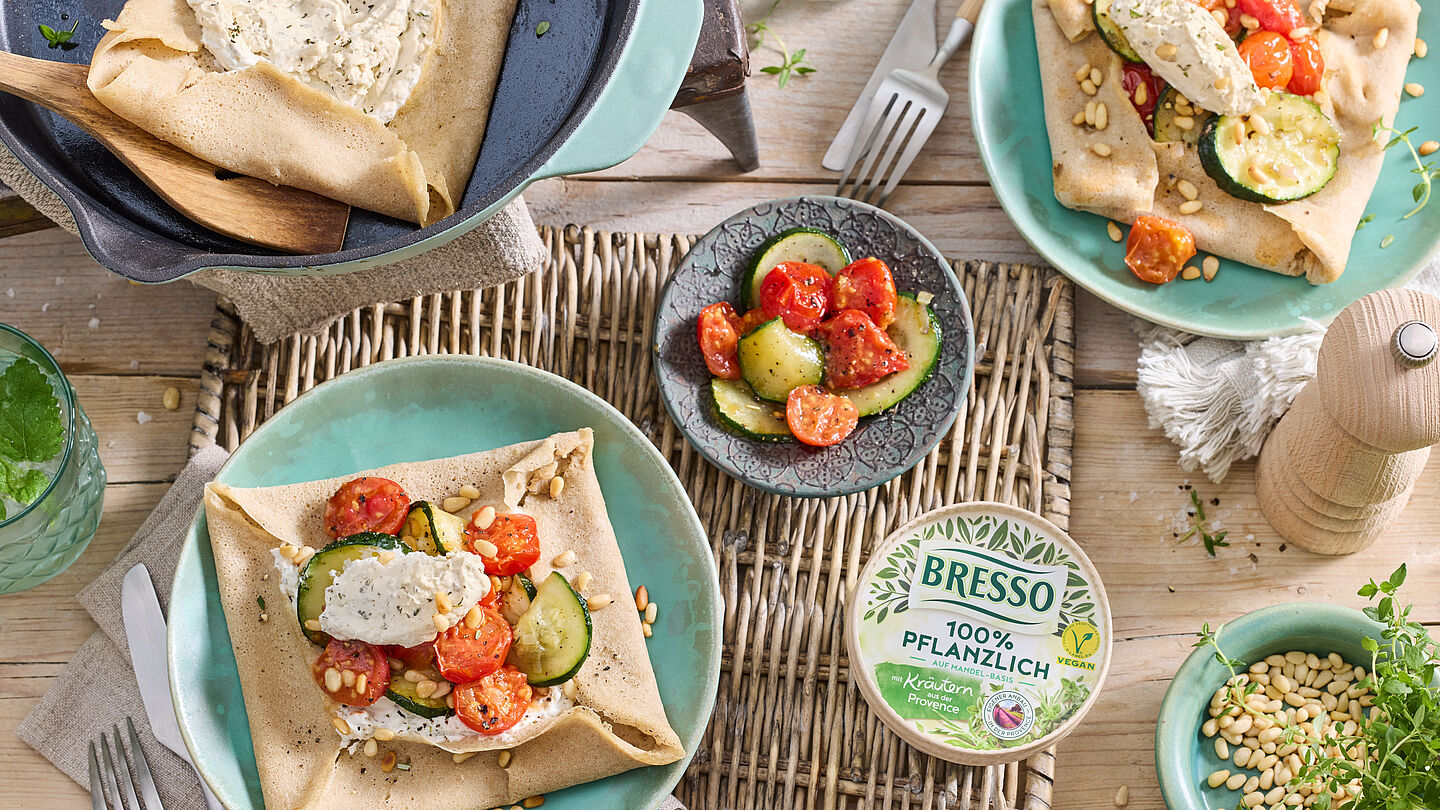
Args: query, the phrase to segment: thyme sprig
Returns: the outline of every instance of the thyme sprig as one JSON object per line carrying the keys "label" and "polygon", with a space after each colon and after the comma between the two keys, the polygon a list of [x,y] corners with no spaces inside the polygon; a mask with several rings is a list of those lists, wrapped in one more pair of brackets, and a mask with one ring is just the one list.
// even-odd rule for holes
{"label": "thyme sprig", "polygon": [[1203,543],[1208,555],[1212,557],[1216,557],[1216,548],[1230,546],[1226,538],[1229,532],[1223,529],[1211,535],[1206,527],[1207,521],[1202,500],[1197,490],[1191,489],[1190,494],[1191,501],[1194,507],[1194,524],[1185,534],[1180,537],[1178,542],[1183,542],[1194,536],[1198,535]]}
{"label": "thyme sprig", "polygon": [[759,50],[769,36],[774,38],[775,48],[780,52],[781,60],[779,64],[759,68],[762,73],[776,76],[778,87],[784,90],[793,75],[805,76],[816,72],[815,68],[805,64],[807,50],[803,48],[791,52],[779,33],[769,25],[769,20],[781,0],[774,0],[760,19],[747,25],[746,30],[752,35],[756,37],[753,50]]}
{"label": "thyme sprig", "polygon": [[1372,130],[1377,141],[1383,133],[1390,133],[1391,137],[1384,147],[1386,151],[1402,143],[1408,148],[1416,164],[1416,168],[1412,169],[1412,173],[1420,175],[1421,179],[1412,189],[1412,198],[1417,205],[1401,219],[1407,220],[1427,206],[1432,191],[1433,181],[1440,176],[1440,167],[1436,161],[1425,163],[1409,136],[1417,131],[1418,127],[1413,127],[1402,132],[1377,121]]}
{"label": "thyme sprig", "polygon": [[43,24],[38,25],[39,31],[46,40],[50,49],[62,49],[67,51],[79,46],[72,39],[78,27],[78,17],[67,31]]}

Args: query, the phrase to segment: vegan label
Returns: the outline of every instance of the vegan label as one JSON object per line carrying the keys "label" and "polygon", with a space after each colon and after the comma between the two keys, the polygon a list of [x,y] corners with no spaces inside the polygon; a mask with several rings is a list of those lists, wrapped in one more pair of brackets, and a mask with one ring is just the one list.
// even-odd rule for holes
{"label": "vegan label", "polygon": [[854,637],[859,670],[872,681],[881,700],[906,726],[958,749],[989,751],[1019,746],[1045,738],[1072,717],[1096,689],[1109,642],[1100,628],[1109,628],[1108,608],[1078,547],[1043,521],[1023,519],[1017,511],[969,506],[944,511],[886,544],[860,583]]}

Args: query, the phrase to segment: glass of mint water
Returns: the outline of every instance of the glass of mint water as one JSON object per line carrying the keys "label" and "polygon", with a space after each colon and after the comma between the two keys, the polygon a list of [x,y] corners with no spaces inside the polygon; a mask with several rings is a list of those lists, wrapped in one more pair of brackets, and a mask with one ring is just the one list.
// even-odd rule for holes
{"label": "glass of mint water", "polygon": [[24,333],[0,323],[0,595],[38,586],[66,569],[88,545],[100,520],[106,477],[99,458],[97,436],[77,400],[73,389],[50,353]]}

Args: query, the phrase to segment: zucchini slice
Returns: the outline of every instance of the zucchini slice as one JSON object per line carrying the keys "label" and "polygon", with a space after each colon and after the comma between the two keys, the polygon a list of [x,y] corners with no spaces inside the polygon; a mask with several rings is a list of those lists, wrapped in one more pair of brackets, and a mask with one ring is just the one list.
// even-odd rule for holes
{"label": "zucchini slice", "polygon": [[[410,682],[401,677],[392,677],[386,695],[404,711],[426,718],[437,718],[453,713],[443,696],[439,698],[421,698],[416,691],[418,684]],[[432,680],[441,679],[440,674],[432,672]]]}
{"label": "zucchini slice", "polygon": [[[1153,127],[1153,140],[1157,142],[1183,142],[1189,145],[1197,145],[1212,114],[1202,109],[1191,106],[1192,112],[1187,116],[1183,116],[1175,110],[1177,101],[1184,98],[1171,86],[1167,86],[1162,93],[1154,110]],[[1176,118],[1187,117],[1192,119],[1192,125],[1188,130],[1176,124]]]}
{"label": "zucchini slice", "polygon": [[861,389],[843,392],[855,405],[861,416],[870,416],[896,406],[929,379],[938,363],[942,346],[942,333],[939,320],[929,306],[920,303],[913,292],[899,293],[895,322],[888,327],[887,332],[909,361],[909,367]]}
{"label": "zucchini slice", "polygon": [[824,376],[824,356],[819,342],[786,328],[782,319],[776,318],[756,328],[739,339],[738,355],[743,378],[760,398],[775,402],[785,402],[791,390],[799,386],[821,384]]}
{"label": "zucchini slice", "polygon": [[465,535],[465,520],[457,515],[450,514],[431,502],[421,500],[412,504],[408,512],[400,534],[401,541],[412,549],[432,555],[443,555],[462,549]]}
{"label": "zucchini slice", "polygon": [[536,595],[537,590],[532,581],[523,572],[507,577],[501,577],[502,587],[500,591],[499,611],[508,624],[515,625],[529,608]]}
{"label": "zucchini slice", "polygon": [[363,532],[332,541],[311,557],[300,574],[296,604],[298,622],[305,633],[314,643],[324,646],[330,639],[327,633],[305,627],[308,621],[318,621],[325,607],[325,591],[345,565],[352,560],[377,555],[385,551],[404,552],[409,550],[396,536],[374,532]]}
{"label": "zucchini slice", "polygon": [[742,285],[741,303],[747,311],[758,307],[760,287],[769,271],[783,261],[798,261],[817,265],[833,276],[851,262],[850,255],[846,247],[829,234],[817,229],[800,227],[787,230],[772,238],[762,245],[753,258]]}
{"label": "zucchini slice", "polygon": [[794,438],[783,415],[783,406],[758,399],[745,381],[732,381],[714,378],[711,383],[711,391],[720,421],[729,428],[748,438],[773,442],[789,441]]}
{"label": "zucchini slice", "polygon": [[1103,40],[1111,50],[1129,62],[1142,63],[1143,60],[1128,41],[1124,33],[1109,15],[1111,0],[1094,0],[1092,6],[1093,20],[1097,31]]}
{"label": "zucchini slice", "polygon": [[514,627],[514,636],[509,655],[509,662],[526,675],[530,685],[540,687],[560,684],[572,678],[582,666],[590,650],[592,630],[591,619],[585,600],[560,572],[552,572],[541,584],[529,608]]}
{"label": "zucchini slice", "polygon": [[1260,203],[1279,204],[1308,197],[1324,188],[1333,178],[1338,168],[1341,137],[1336,127],[1311,99],[1287,93],[1272,92],[1265,104],[1248,114],[1215,116],[1208,123],[1199,141],[1199,155],[1203,168],[1222,190],[1240,199]]}

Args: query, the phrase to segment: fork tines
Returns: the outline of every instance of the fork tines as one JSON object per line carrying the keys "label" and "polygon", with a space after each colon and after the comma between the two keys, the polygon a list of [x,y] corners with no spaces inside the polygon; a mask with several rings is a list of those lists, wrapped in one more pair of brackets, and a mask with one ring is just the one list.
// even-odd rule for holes
{"label": "fork tines", "polygon": [[[133,722],[127,717],[129,763],[125,742],[118,724],[112,727],[114,733],[102,731],[98,756],[95,741],[89,744],[89,778],[93,810],[107,810],[106,795],[110,796],[111,810],[163,810]],[[136,793],[136,786],[145,799],[142,805]],[[136,776],[131,778],[131,765]],[[114,754],[112,758],[112,739]]]}
{"label": "fork tines", "polygon": [[905,91],[891,78],[882,84],[872,102],[837,188],[836,196],[848,197],[883,207],[933,131],[944,108],[929,107],[920,99]]}

